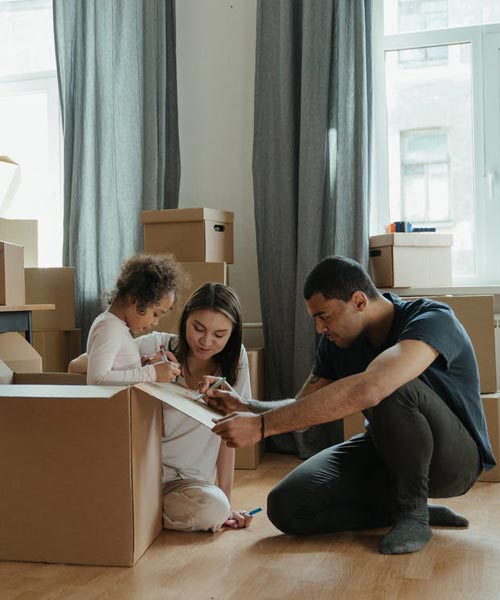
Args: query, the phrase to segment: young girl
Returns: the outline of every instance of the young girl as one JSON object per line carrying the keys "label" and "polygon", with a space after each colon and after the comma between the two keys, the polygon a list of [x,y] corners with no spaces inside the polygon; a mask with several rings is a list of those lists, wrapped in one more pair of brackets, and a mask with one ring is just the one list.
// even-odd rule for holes
{"label": "young girl", "polygon": [[[129,384],[139,381],[154,381],[158,367],[170,367],[164,378],[155,381],[169,381],[177,376],[177,383],[192,389],[198,389],[201,378],[207,375],[221,375],[244,397],[251,397],[247,354],[241,343],[242,329],[241,308],[235,293],[223,284],[208,283],[200,287],[187,302],[180,320],[179,336],[158,332],[142,336],[132,341],[135,351],[133,368],[122,367],[118,372],[115,368],[117,353],[113,344],[106,344],[107,349],[115,355],[114,361],[104,360],[106,368],[98,368],[100,383]],[[234,474],[234,450],[221,443],[220,438],[206,427],[169,406],[163,405],[164,435],[162,440],[163,490],[163,519],[165,528],[188,531],[203,530],[218,531],[225,523],[234,527],[248,527],[252,518],[246,511],[232,511],[229,504]],[[98,383],[92,372],[96,370],[93,344],[89,334],[88,355],[88,383]],[[170,359],[175,358],[180,364],[165,363],[157,365],[147,364],[140,366],[142,356],[148,357],[147,363],[157,362],[162,349],[167,350]],[[84,354],[69,365],[72,371],[85,371],[86,360]],[[159,311],[166,307],[159,302],[151,313],[150,327],[157,324]],[[137,322],[131,307],[123,320],[129,326]],[[106,359],[106,352],[101,351],[99,360]],[[127,351],[132,355],[132,347],[128,344]],[[145,372],[151,379],[141,378]],[[218,486],[213,485],[217,474]],[[133,331],[138,333],[142,330],[136,327]],[[124,365],[126,361],[120,359],[119,364]]]}
{"label": "young girl", "polygon": [[90,329],[87,344],[88,365],[87,370],[87,384],[126,385],[147,381],[169,382],[181,373],[176,362],[142,366],[140,354],[133,337],[144,333],[157,325],[161,316],[169,310],[175,301],[175,295],[179,282],[184,277],[181,268],[171,255],[138,255],[129,259],[124,263],[115,288],[110,295],[110,307],[96,318]]}

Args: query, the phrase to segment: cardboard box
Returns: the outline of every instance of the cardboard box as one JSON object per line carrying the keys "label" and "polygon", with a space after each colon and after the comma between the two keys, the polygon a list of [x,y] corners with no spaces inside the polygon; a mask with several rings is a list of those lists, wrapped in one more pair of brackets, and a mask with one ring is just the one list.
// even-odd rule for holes
{"label": "cardboard box", "polygon": [[13,373],[13,384],[36,385],[86,385],[86,375],[76,373],[54,372],[43,372],[41,373],[26,372],[22,373]]}
{"label": "cardboard box", "polygon": [[52,386],[0,385],[0,479],[9,484],[3,486],[0,496],[0,560],[124,566],[132,566],[152,543],[161,529],[161,470],[160,451],[161,429],[161,409],[159,400],[136,388],[129,387],[56,385]]}
{"label": "cardboard box", "polygon": [[[430,296],[429,298],[449,305],[466,330],[471,339],[478,364],[480,377],[480,389],[483,394],[497,392],[494,320],[494,305],[493,296]],[[403,297],[404,301],[414,299],[416,297]]]}
{"label": "cardboard box", "polygon": [[62,267],[58,268],[28,268],[24,269],[26,286],[26,304],[55,304],[55,310],[35,311],[32,316],[32,325],[33,331],[75,330],[75,280],[73,267]]}
{"label": "cardboard box", "polygon": [[[247,349],[252,395],[253,399],[264,399],[264,350],[260,348],[258,349]],[[265,453],[265,442],[262,440],[256,444],[245,448],[236,448],[235,465],[235,469],[256,469]]]}
{"label": "cardboard box", "polygon": [[347,440],[355,435],[366,432],[366,430],[364,425],[365,419],[364,415],[360,412],[358,412],[343,419],[343,424],[344,434],[343,438],[345,442]]}
{"label": "cardboard box", "polygon": [[24,254],[23,247],[18,245],[9,243],[4,241],[0,241],[0,304],[8,306],[21,306],[26,304],[24,274]]}
{"label": "cardboard box", "polygon": [[14,374],[12,370],[1,360],[0,361],[0,384],[9,384],[13,383],[14,379]]}
{"label": "cardboard box", "polygon": [[391,233],[370,237],[370,266],[372,278],[377,287],[431,287],[452,285],[451,247],[453,239],[452,235],[436,233]]}
{"label": "cardboard box", "polygon": [[485,482],[500,482],[500,393],[481,395],[486,420],[488,432],[494,456],[497,461],[497,465],[489,471],[483,471],[478,480]]}
{"label": "cardboard box", "polygon": [[70,361],[81,354],[81,329],[74,329],[67,331],[43,331],[33,332],[33,338],[32,342],[33,346],[42,357],[43,371],[56,372],[66,372]]}
{"label": "cardboard box", "polygon": [[14,372],[42,372],[42,358],[34,348],[22,335],[16,332],[8,332],[0,334],[0,359]]}
{"label": "cardboard box", "polygon": [[16,219],[6,219],[0,218],[0,240],[19,245],[24,247],[24,267],[38,267],[38,220]]}
{"label": "cardboard box", "polygon": [[189,262],[180,264],[189,276],[191,280],[191,285],[180,294],[171,310],[166,315],[161,318],[157,328],[158,331],[173,333],[177,333],[179,322],[185,302],[194,291],[203,284],[209,282],[214,282],[227,284],[227,264],[223,262],[199,263],[201,262]]}
{"label": "cardboard box", "polygon": [[153,253],[172,252],[180,262],[221,262],[234,263],[233,223],[234,212],[208,208],[186,208],[184,209],[175,209],[143,211],[141,219],[144,226],[144,252]]}

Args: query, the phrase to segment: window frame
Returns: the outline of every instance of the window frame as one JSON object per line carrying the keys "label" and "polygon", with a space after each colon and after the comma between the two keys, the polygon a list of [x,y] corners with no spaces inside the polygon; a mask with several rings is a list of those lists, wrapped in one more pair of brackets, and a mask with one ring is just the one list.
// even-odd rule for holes
{"label": "window frame", "polygon": [[475,223],[474,245],[475,251],[475,275],[471,277],[454,277],[454,284],[496,284],[500,282],[500,272],[495,273],[494,265],[500,260],[500,239],[495,230],[500,222],[500,101],[499,67],[500,63],[500,24],[473,25],[461,27],[384,35],[384,0],[374,0],[372,48],[373,64],[373,147],[377,149],[372,154],[372,190],[370,220],[370,229],[373,234],[383,232],[390,219],[389,178],[386,95],[385,88],[385,52],[440,45],[471,44],[471,81],[473,100],[472,119],[474,144],[473,151],[473,211]]}

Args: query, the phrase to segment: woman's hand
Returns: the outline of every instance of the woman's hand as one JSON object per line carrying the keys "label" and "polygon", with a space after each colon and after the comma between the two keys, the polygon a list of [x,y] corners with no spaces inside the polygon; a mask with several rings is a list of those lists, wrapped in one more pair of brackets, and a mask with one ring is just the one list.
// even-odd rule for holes
{"label": "woman's hand", "polygon": [[204,376],[199,383],[199,393],[205,394],[203,400],[212,408],[224,414],[228,414],[234,412],[244,412],[249,411],[248,407],[239,394],[225,381],[220,388],[214,389],[209,389],[210,385],[219,380],[219,377],[209,376]]}
{"label": "woman's hand", "polygon": [[249,527],[253,518],[247,511],[241,510],[236,510],[238,511],[231,510],[231,517],[223,524],[226,526],[234,529],[245,528]]}

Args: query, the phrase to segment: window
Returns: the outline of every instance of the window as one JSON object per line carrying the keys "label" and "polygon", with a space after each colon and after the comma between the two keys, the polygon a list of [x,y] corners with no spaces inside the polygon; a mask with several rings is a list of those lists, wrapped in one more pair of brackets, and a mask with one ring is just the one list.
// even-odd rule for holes
{"label": "window", "polygon": [[497,232],[500,225],[500,2],[496,0],[374,0],[373,23],[374,87],[374,172],[371,224],[372,231],[379,234],[390,221],[408,220],[418,226],[434,226],[437,230],[453,234],[453,274],[455,283],[499,283],[500,237]]}
{"label": "window", "polygon": [[63,213],[62,190],[62,134],[55,57],[51,0],[0,0],[0,154],[7,155],[19,165],[19,186],[15,195],[7,199],[0,206],[0,218],[38,219],[39,266],[59,266],[62,262]]}
{"label": "window", "polygon": [[450,218],[449,201],[449,163],[447,133],[439,130],[401,131],[401,220],[409,221],[418,226],[427,226],[431,223],[442,226],[447,226]]}

